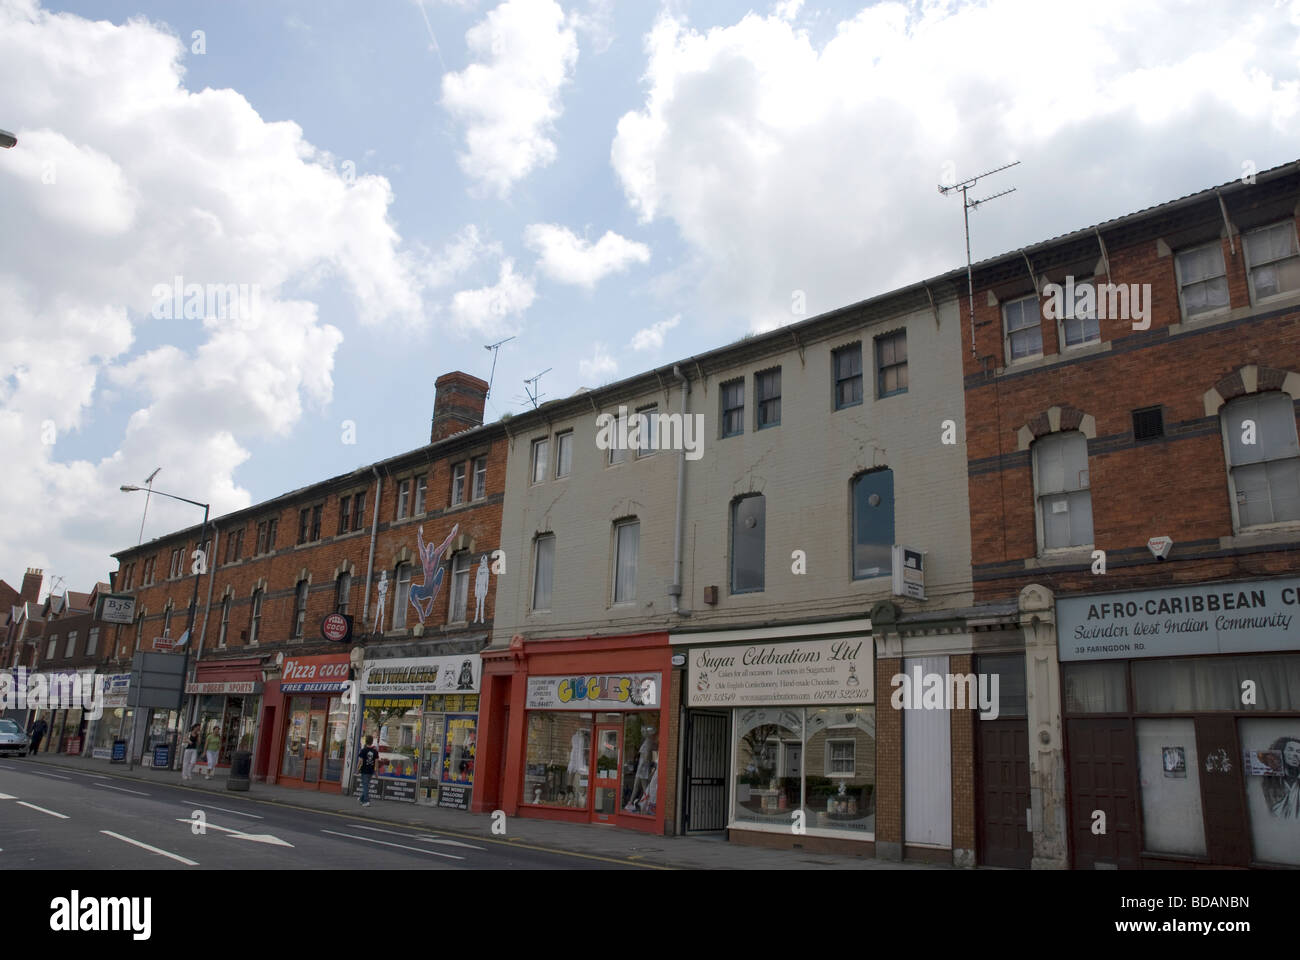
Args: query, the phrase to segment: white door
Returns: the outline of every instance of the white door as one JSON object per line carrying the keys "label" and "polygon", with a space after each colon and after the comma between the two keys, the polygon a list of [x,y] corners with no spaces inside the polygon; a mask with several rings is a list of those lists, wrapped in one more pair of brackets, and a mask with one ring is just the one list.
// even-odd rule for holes
{"label": "white door", "polygon": [[[951,778],[950,711],[946,709],[927,709],[920,706],[919,691],[913,691],[912,702],[918,706],[904,710],[904,837],[906,843],[951,847]],[[902,669],[912,683],[916,678],[915,668],[920,666],[922,677],[936,673],[947,687],[948,656],[905,658]]]}

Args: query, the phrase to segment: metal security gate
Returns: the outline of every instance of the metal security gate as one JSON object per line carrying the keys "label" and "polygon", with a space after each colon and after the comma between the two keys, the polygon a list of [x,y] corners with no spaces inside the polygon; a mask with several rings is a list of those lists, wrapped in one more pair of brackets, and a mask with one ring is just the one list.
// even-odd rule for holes
{"label": "metal security gate", "polygon": [[727,825],[727,788],[729,776],[728,715],[724,713],[704,713],[691,711],[688,715],[685,780],[686,786],[684,829],[686,833],[693,833],[724,830]]}

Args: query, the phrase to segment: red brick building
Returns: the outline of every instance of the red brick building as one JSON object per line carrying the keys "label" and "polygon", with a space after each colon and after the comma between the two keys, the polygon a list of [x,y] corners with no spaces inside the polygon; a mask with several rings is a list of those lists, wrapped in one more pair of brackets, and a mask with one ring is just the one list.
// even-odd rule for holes
{"label": "red brick building", "polygon": [[[461,372],[438,378],[430,444],[213,520],[207,527],[207,571],[198,577],[198,609],[191,648],[189,700],[183,719],[160,712],[137,725],[135,751],[148,757],[156,743],[170,743],[191,716],[221,733],[220,766],[239,750],[252,751],[252,776],[317,789],[343,789],[361,723],[346,694],[349,677],[361,681],[371,660],[470,657],[477,685],[477,654],[491,635],[495,589],[489,566],[499,543],[507,435],[501,424],[481,425],[487,383]],[[114,627],[109,672],[127,671],[135,650],[171,651],[184,630],[195,583],[192,558],[202,532],[199,525],[114,554],[120,565],[114,586],[136,598],[135,625]],[[424,714],[446,713],[449,699],[458,715],[458,737],[473,747],[472,727],[465,720],[477,711],[477,688],[453,698],[422,698],[414,726],[377,708],[383,735],[401,736],[388,759],[396,780],[403,773],[432,771],[433,737],[423,737]],[[350,619],[351,638],[325,639],[323,623],[333,613]]]}
{"label": "red brick building", "polygon": [[973,576],[977,602],[1016,606],[1026,640],[1027,717],[998,732],[978,721],[980,830],[991,833],[1032,807],[1032,835],[1019,819],[1022,864],[1087,867],[1300,865],[1300,510],[1300,461],[1295,412],[1300,399],[1300,164],[1293,163],[1047,241],[976,265],[965,378]]}

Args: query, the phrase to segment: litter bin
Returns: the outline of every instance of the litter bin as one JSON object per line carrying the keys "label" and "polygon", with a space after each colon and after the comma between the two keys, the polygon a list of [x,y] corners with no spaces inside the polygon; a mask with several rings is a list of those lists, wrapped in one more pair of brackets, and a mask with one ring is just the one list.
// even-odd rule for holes
{"label": "litter bin", "polygon": [[227,781],[227,789],[234,791],[248,791],[250,783],[251,759],[251,752],[245,751],[237,751],[232,756],[230,771]]}

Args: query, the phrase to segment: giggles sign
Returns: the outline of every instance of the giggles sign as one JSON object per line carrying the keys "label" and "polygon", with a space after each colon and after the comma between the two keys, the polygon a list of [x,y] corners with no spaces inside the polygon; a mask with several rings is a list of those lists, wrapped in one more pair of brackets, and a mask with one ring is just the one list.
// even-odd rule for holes
{"label": "giggles sign", "polygon": [[529,709],[576,710],[611,707],[654,708],[660,705],[661,673],[647,673],[643,674],[548,677],[529,677],[527,703]]}

